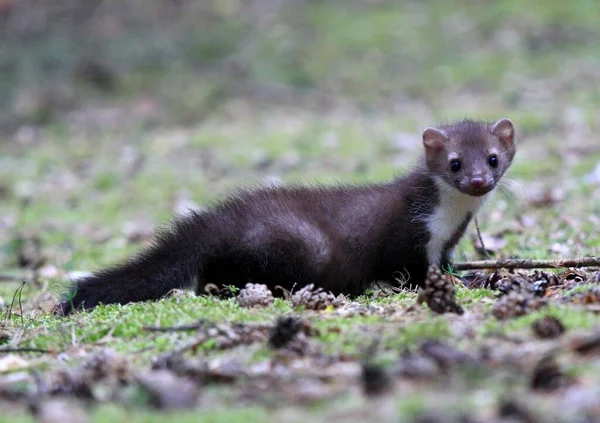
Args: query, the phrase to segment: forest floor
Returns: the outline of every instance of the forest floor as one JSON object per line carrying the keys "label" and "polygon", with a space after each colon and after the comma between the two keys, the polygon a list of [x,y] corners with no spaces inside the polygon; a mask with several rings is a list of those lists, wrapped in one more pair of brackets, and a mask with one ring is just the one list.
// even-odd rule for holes
{"label": "forest floor", "polygon": [[[250,34],[243,50],[231,48],[207,72],[179,64],[167,69],[139,70],[144,61],[111,69],[119,85],[115,92],[99,92],[85,71],[68,91],[68,108],[55,105],[57,92],[24,82],[0,134],[0,301],[4,310],[0,327],[0,421],[137,421],[276,422],[282,421],[559,422],[600,422],[600,269],[463,274],[453,279],[464,314],[436,314],[417,302],[417,292],[390,292],[375,287],[365,295],[311,310],[279,297],[266,307],[241,308],[234,294],[198,297],[183,291],[157,302],[103,306],[62,319],[50,313],[71,277],[118,262],[150,241],[153,230],[189,207],[207,207],[239,187],[270,183],[364,183],[382,181],[409,169],[421,152],[420,132],[424,127],[465,117],[493,120],[509,116],[518,128],[518,153],[502,188],[480,214],[481,228],[491,257],[548,258],[600,256],[600,132],[599,13],[593,1],[523,5],[515,0],[501,0],[492,6],[465,8],[458,2],[423,2],[404,8],[386,1],[343,9],[335,2],[312,2],[276,17],[284,24]],[[456,261],[480,259],[472,226],[457,250]],[[244,64],[245,78],[219,72],[232,58]],[[102,57],[108,65],[136,58],[115,48]],[[223,39],[240,42],[239,28],[216,27]],[[207,55],[207,45],[192,45],[187,49]]]}

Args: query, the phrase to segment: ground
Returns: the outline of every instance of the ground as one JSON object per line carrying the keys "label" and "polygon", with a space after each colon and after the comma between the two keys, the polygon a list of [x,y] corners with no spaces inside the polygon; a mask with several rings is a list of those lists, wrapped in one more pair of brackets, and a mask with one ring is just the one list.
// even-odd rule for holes
{"label": "ground", "polygon": [[[132,11],[139,1],[107,2],[82,11],[71,5],[46,13],[67,13],[68,19],[35,18],[36,27],[18,24],[29,15],[9,13],[20,2],[0,2],[0,18],[7,22],[0,58],[2,105],[0,140],[0,293],[6,312],[0,327],[0,421],[28,421],[89,412],[94,421],[294,421],[598,421],[600,414],[596,401],[600,388],[600,277],[597,269],[512,273],[457,274],[452,277],[464,314],[437,314],[416,303],[418,293],[373,291],[317,311],[295,306],[281,297],[266,307],[240,308],[234,295],[197,297],[183,291],[159,302],[103,307],[62,319],[49,313],[72,275],[114,264],[149,242],[152,230],[186,207],[206,207],[238,187],[266,183],[363,183],[386,180],[408,169],[421,152],[420,131],[428,126],[465,117],[493,120],[509,116],[517,127],[518,154],[501,188],[479,217],[486,244],[492,256],[547,259],[600,255],[600,122],[596,113],[600,104],[600,7],[594,1],[550,2],[503,0],[488,4],[454,1],[295,2],[289,5],[264,1],[154,2],[141,15]],[[472,226],[458,248],[457,261],[479,259]],[[285,332],[283,345],[272,345],[274,327]],[[280,316],[295,316],[300,320],[275,324]]]}

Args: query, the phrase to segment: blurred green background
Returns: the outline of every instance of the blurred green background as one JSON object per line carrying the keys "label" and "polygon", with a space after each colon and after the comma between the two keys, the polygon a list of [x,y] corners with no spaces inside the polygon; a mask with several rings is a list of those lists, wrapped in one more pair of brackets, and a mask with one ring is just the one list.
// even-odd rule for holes
{"label": "blurred green background", "polygon": [[557,254],[550,248],[556,243],[573,245],[561,255],[598,253],[598,239],[584,235],[598,226],[600,170],[599,123],[600,85],[600,3],[594,0],[404,1],[378,0],[202,0],[0,0],[0,247],[0,266],[15,266],[16,234],[39,236],[48,261],[61,269],[90,269],[113,262],[146,238],[149,231],[186,206],[205,206],[237,186],[270,181],[382,181],[411,166],[420,151],[421,128],[463,117],[495,120],[506,116],[516,121],[520,151],[507,181],[518,180],[508,195],[501,196],[483,226],[499,231],[506,221],[527,211],[534,221],[506,247],[505,254],[544,257]]}
{"label": "blurred green background", "polygon": [[[600,23],[599,3],[593,0],[558,1],[506,0],[492,2],[466,1],[305,0],[301,1],[255,0],[128,0],[118,1],[86,0],[1,0],[0,9],[1,36],[0,67],[3,129],[12,129],[24,123],[48,123],[65,112],[99,99],[111,102],[117,98],[154,100],[160,103],[158,111],[146,123],[195,124],[228,101],[239,97],[266,107],[281,103],[305,106],[309,110],[347,106],[373,113],[392,113],[408,105],[426,108],[435,116],[477,111],[484,107],[532,114],[531,120],[545,108],[560,126],[567,100],[574,106],[598,106],[600,100],[598,86]],[[593,119],[592,109],[583,119]]]}

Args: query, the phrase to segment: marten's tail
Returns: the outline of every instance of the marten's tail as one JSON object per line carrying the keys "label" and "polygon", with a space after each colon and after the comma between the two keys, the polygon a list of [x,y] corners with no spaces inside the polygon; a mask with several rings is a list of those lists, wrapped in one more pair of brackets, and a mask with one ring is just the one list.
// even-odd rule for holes
{"label": "marten's tail", "polygon": [[161,231],[156,235],[154,244],[129,261],[108,269],[96,272],[92,275],[75,281],[64,296],[56,312],[66,315],[79,308],[91,309],[99,304],[109,304],[114,303],[123,304],[134,302],[159,299],[173,289],[187,287],[195,283],[201,264],[202,239],[200,217],[196,213],[177,220],[167,229]]}

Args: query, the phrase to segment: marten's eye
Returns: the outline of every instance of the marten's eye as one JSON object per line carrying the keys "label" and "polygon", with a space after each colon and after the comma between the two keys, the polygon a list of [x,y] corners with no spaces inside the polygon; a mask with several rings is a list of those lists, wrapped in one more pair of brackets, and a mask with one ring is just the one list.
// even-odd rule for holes
{"label": "marten's eye", "polygon": [[496,155],[494,154],[493,154],[489,156],[488,161],[489,165],[493,168],[496,168],[498,165],[498,159]]}
{"label": "marten's eye", "polygon": [[450,168],[452,172],[456,173],[460,171],[461,169],[461,163],[459,160],[455,159],[450,161]]}

